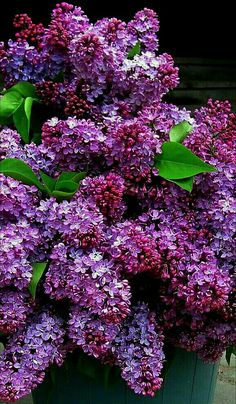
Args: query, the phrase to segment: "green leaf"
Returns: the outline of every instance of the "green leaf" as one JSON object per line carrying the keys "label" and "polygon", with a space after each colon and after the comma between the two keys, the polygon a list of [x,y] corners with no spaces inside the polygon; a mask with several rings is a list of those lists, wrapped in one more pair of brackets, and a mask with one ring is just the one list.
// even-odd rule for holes
{"label": "green leaf", "polygon": [[27,117],[28,123],[29,129],[30,127],[31,113],[32,109],[33,101],[34,103],[35,99],[31,97],[27,97],[25,100],[24,106],[26,117]]}
{"label": "green leaf", "polygon": [[49,195],[51,195],[55,188],[56,182],[57,181],[46,174],[42,171],[40,169],[40,175],[45,186],[45,188],[47,191]]}
{"label": "green leaf", "polygon": [[30,83],[25,81],[20,81],[22,82],[19,82],[15,85],[8,89],[5,93],[6,94],[11,92],[14,91],[18,92],[21,96],[25,98],[28,97],[36,98],[38,99],[34,85]]}
{"label": "green leaf", "polygon": [[55,189],[52,193],[52,197],[53,196],[59,201],[61,201],[65,199],[67,200],[71,199],[79,187],[79,184],[76,183],[72,181],[57,181],[56,186],[55,184]]}
{"label": "green leaf", "polygon": [[25,184],[30,185],[34,185],[40,189],[41,191],[45,191],[44,187],[43,186],[40,182],[37,176],[33,171],[27,164],[20,160],[15,158],[9,158],[1,161],[0,162],[0,173],[5,174],[3,175],[9,176],[24,183]]}
{"label": "green leaf", "polygon": [[128,59],[133,59],[136,55],[140,55],[141,51],[141,43],[138,41],[128,53],[127,58]]}
{"label": "green leaf", "polygon": [[32,142],[36,144],[37,145],[41,144],[41,133],[34,133],[32,137]]}
{"label": "green leaf", "polygon": [[30,292],[34,299],[35,299],[37,286],[41,278],[44,273],[47,266],[47,262],[42,262],[40,263],[34,263],[32,264],[33,270],[32,278],[30,284],[28,288]]}
{"label": "green leaf", "polygon": [[18,109],[22,103],[23,99],[21,95],[17,92],[16,91],[12,91],[3,95],[0,99],[0,121],[5,120],[11,116]]}
{"label": "green leaf", "polygon": [[170,141],[182,143],[182,142],[187,136],[192,129],[192,126],[186,121],[184,121],[180,123],[172,127],[172,128],[170,131],[169,138],[170,136]]}
{"label": "green leaf", "polygon": [[59,191],[68,192],[76,192],[78,188],[79,185],[76,183],[72,181],[57,181],[55,186],[55,190]]}
{"label": "green leaf", "polygon": [[67,192],[54,190],[51,195],[56,198],[59,202],[63,200],[70,200],[73,196],[76,193],[74,192]]}
{"label": "green leaf", "polygon": [[11,125],[13,123],[12,116],[11,116],[7,118],[1,117],[0,118],[0,125],[4,125],[3,126],[7,125]]}
{"label": "green leaf", "polygon": [[25,113],[24,105],[24,101],[22,98],[22,102],[21,104],[14,113],[13,116],[13,121],[18,133],[20,134],[22,139],[25,143],[29,143],[29,127],[27,117]]}
{"label": "green leaf", "polygon": [[173,142],[165,142],[162,146],[162,154],[156,155],[154,165],[159,171],[159,175],[167,180],[172,179],[170,180],[184,179],[205,172],[214,172],[217,170],[211,164],[206,163],[194,154],[187,148],[179,143]]}
{"label": "green leaf", "polygon": [[30,123],[31,117],[31,113],[33,101],[33,98],[29,97],[27,97],[24,101],[22,98],[22,102],[18,109],[14,112],[13,116],[13,120],[17,130],[25,143],[29,143]]}
{"label": "green leaf", "polygon": [[70,180],[74,182],[79,182],[86,177],[87,173],[85,172],[62,172],[59,177],[58,179],[58,183],[60,181],[65,181]]}
{"label": "green leaf", "polygon": [[226,360],[228,364],[229,365],[230,365],[231,355],[233,355],[231,354],[236,355],[236,346],[231,346],[227,348],[226,351]]}
{"label": "green leaf", "polygon": [[191,192],[193,187],[193,185],[194,177],[190,177],[186,178],[177,180],[167,180],[170,181],[174,183],[185,190]]}

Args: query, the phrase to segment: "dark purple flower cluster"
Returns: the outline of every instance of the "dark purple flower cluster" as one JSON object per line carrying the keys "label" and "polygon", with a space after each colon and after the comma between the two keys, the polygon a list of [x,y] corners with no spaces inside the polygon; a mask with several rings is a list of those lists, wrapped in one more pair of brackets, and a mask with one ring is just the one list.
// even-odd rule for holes
{"label": "dark purple flower cluster", "polygon": [[123,177],[115,173],[111,172],[106,175],[102,175],[95,177],[89,177],[84,180],[83,181],[80,188],[80,191],[84,197],[88,198],[94,201],[97,207],[99,208],[105,219],[112,221],[113,220],[117,221],[121,219],[126,209],[126,206],[124,200],[125,186]]}
{"label": "dark purple flower cluster", "polygon": [[160,274],[161,266],[161,255],[159,254],[158,247],[155,237],[155,232],[154,228],[148,229],[149,228],[143,229],[139,222],[132,221],[127,220],[114,226],[109,229],[107,238],[108,242],[107,252],[122,270],[124,274],[129,274],[134,275],[143,272],[151,272],[153,276],[157,276]]}
{"label": "dark purple flower cluster", "polygon": [[[80,8],[62,2],[54,8],[48,28],[35,23],[26,15],[18,15],[14,22],[17,31],[16,40],[0,46],[0,69],[6,89],[20,80],[32,82],[47,112],[42,127],[41,144],[24,144],[13,123],[0,127],[0,160],[15,158],[25,161],[40,179],[40,169],[47,175],[49,193],[0,173],[0,336],[7,345],[0,357],[0,401],[13,401],[27,394],[42,381],[49,366],[54,363],[61,365],[68,351],[79,349],[105,363],[116,365],[121,369],[121,376],[136,393],[151,396],[161,387],[164,343],[194,351],[206,361],[217,361],[227,347],[236,343],[235,308],[235,219],[236,205],[234,197],[236,118],[228,102],[212,101],[193,113],[162,101],[163,96],[178,84],[178,72],[170,55],[158,53],[158,36],[159,22],[155,13],[148,9],[138,12],[128,24],[115,18],[107,18],[91,23]],[[217,171],[197,176],[191,193],[160,177],[154,161],[173,126],[184,121],[192,125],[192,131],[182,143],[205,161],[217,167]],[[43,263],[44,271],[32,296],[37,265]],[[58,197],[54,187],[62,171],[65,181]],[[76,176],[82,170],[87,175],[78,186]],[[67,196],[68,185],[77,190]]]}

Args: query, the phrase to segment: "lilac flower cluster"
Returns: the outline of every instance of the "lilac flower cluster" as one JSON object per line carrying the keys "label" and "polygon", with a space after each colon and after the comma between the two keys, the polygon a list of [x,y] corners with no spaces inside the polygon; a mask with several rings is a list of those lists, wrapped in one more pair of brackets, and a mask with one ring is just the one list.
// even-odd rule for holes
{"label": "lilac flower cluster", "polygon": [[36,187],[30,187],[21,183],[20,182],[9,177],[5,177],[4,175],[0,175],[0,213],[1,211],[0,223],[6,221],[6,218],[9,222],[11,221],[15,221],[20,218],[28,217],[29,218],[34,216],[35,211],[35,207],[38,205],[39,201],[37,189]]}
{"label": "lilac flower cluster", "polygon": [[27,317],[33,310],[34,303],[29,293],[15,290],[15,291],[6,288],[0,289],[0,332],[6,334],[14,332],[20,329],[20,327],[24,325]]}
{"label": "lilac flower cluster", "polygon": [[138,222],[124,221],[123,223],[119,223],[108,230],[108,242],[107,253],[114,259],[118,266],[120,266],[125,274],[135,274],[147,271],[152,273],[154,276],[158,276],[161,269],[161,257],[158,250],[158,246],[155,237],[155,229],[143,229]]}
{"label": "lilac flower cluster", "polygon": [[95,177],[89,177],[85,179],[81,185],[80,190],[83,196],[88,198],[94,201],[97,207],[99,208],[105,219],[112,221],[117,221],[121,219],[126,209],[126,206],[124,200],[125,186],[123,177],[110,171],[107,175],[103,175]]}
{"label": "lilac flower cluster", "polygon": [[65,333],[63,329],[61,319],[48,311],[35,314],[27,320],[25,327],[14,334],[10,337],[3,353],[0,359],[0,367],[1,375],[0,384],[1,398],[5,401],[11,401],[16,400],[25,395],[29,394],[39,383],[43,381],[45,375],[45,371],[49,365],[55,363],[60,364],[63,360],[63,352],[61,352],[61,347]]}
{"label": "lilac flower cluster", "polygon": [[[49,366],[54,363],[61,365],[69,352],[79,349],[107,364],[119,366],[122,377],[136,393],[153,396],[161,386],[165,343],[195,352],[206,361],[217,361],[227,347],[236,343],[235,308],[235,217],[236,205],[234,197],[236,118],[228,102],[212,101],[193,113],[163,101],[163,96],[178,84],[178,71],[170,55],[158,53],[158,38],[159,22],[155,13],[148,9],[140,10],[128,24],[116,18],[105,18],[92,24],[80,8],[63,2],[54,8],[48,28],[35,23],[25,14],[15,17],[16,39],[0,45],[0,69],[6,89],[20,80],[33,82],[38,95],[47,110],[47,119],[43,122],[41,144],[24,144],[13,124],[0,127],[0,161],[9,158],[22,159],[40,177],[40,169],[56,181],[62,172],[87,173],[72,197],[67,200],[56,198],[9,176],[0,174],[0,336],[6,345],[0,357],[0,401],[13,401],[27,394],[42,382]],[[163,142],[168,141],[171,127],[184,121],[192,125],[192,131],[182,143],[205,161],[217,167],[217,171],[197,176],[191,194],[161,177],[154,165],[155,155],[160,154]],[[46,263],[45,270],[36,286],[35,297],[31,295],[36,263]]]}
{"label": "lilac flower cluster", "polygon": [[20,289],[26,288],[29,284],[32,276],[32,268],[31,263],[35,256],[37,256],[37,249],[40,247],[41,239],[39,228],[34,225],[32,226],[29,222],[24,219],[20,219],[17,223],[9,223],[0,227],[0,247],[1,251],[0,262],[0,277],[1,287],[14,285]]}
{"label": "lilac flower cluster", "polygon": [[93,201],[91,200],[87,200],[78,195],[72,202],[64,201],[60,203],[56,202],[54,198],[49,199],[46,201],[42,200],[36,212],[36,218],[38,222],[42,223],[45,235],[47,237],[53,238],[59,235],[64,242],[76,248],[87,248],[96,246],[103,239],[103,217]]}
{"label": "lilac flower cluster", "polygon": [[112,351],[116,359],[116,363],[120,365],[122,369],[122,376],[127,383],[136,393],[140,394],[153,396],[156,390],[159,389],[162,383],[162,379],[160,376],[163,365],[164,356],[163,349],[163,342],[164,338],[161,329],[157,325],[155,313],[149,311],[148,306],[143,303],[133,307],[131,315],[124,323],[122,330],[118,333],[113,342]]}
{"label": "lilac flower cluster", "polygon": [[76,343],[76,345],[82,348],[84,352],[96,358],[103,359],[111,351],[112,344],[115,338],[119,331],[119,325],[112,323],[107,323],[97,315],[91,314],[85,309],[81,309],[78,305],[71,308],[70,317],[68,322],[69,328],[69,335],[72,340]]}
{"label": "lilac flower cluster", "polygon": [[42,143],[53,156],[53,163],[55,167],[59,166],[61,170],[73,171],[86,169],[88,164],[91,164],[95,159],[99,161],[104,153],[106,138],[101,130],[90,120],[79,120],[70,117],[66,120],[58,120],[57,118],[53,118],[45,123],[42,128]]}
{"label": "lilac flower cluster", "polygon": [[87,308],[90,313],[99,315],[100,317],[108,320],[113,323],[120,322],[129,313],[130,299],[130,288],[127,280],[121,278],[119,273],[114,266],[113,262],[107,259],[103,259],[103,255],[99,251],[93,250],[87,255],[81,250],[69,250],[61,243],[54,247],[50,256],[51,260],[50,266],[45,278],[45,290],[50,296],[59,300],[64,298],[68,298],[74,303],[76,303],[83,308]]}

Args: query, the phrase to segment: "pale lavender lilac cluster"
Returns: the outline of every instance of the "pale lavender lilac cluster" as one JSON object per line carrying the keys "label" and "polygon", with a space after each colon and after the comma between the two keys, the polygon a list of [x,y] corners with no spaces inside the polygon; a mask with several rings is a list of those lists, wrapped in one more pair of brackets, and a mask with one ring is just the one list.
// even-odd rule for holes
{"label": "pale lavender lilac cluster", "polygon": [[[25,14],[16,16],[14,23],[17,30],[16,39],[0,47],[0,68],[6,89],[20,80],[34,82],[39,97],[52,115],[42,124],[42,142],[23,145],[19,135],[12,126],[0,128],[0,159],[13,157],[26,161],[37,175],[40,169],[55,178],[63,171],[86,171],[87,175],[70,201],[60,201],[44,195],[34,187],[0,174],[0,333],[6,345],[0,359],[0,399],[9,402],[24,396],[42,382],[49,366],[54,363],[62,365],[68,351],[79,349],[107,364],[118,366],[125,381],[136,393],[153,396],[161,386],[164,360],[164,347],[170,344],[195,352],[206,361],[217,361],[227,347],[236,343],[235,304],[235,206],[234,194],[236,118],[228,102],[212,101],[193,113],[163,101],[163,96],[178,84],[178,71],[170,55],[158,53],[158,37],[159,21],[154,11],[146,9],[139,11],[129,23],[113,18],[105,18],[92,24],[79,7],[61,2],[53,11],[49,27],[35,23]],[[197,176],[191,195],[173,183],[161,179],[153,165],[155,155],[161,152],[161,144],[168,139],[171,127],[183,121],[189,122],[193,129],[183,143],[200,157],[217,167],[217,172]],[[35,301],[28,291],[33,272],[33,263],[48,261],[47,268],[37,287]],[[130,58],[129,53],[138,42],[141,51]]]}

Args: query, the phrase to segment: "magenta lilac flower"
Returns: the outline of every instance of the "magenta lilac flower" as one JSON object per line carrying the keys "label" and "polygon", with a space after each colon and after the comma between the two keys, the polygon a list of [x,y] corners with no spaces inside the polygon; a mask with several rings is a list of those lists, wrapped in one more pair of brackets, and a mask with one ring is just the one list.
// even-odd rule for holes
{"label": "magenta lilac flower", "polygon": [[123,223],[119,223],[113,227],[111,227],[108,233],[108,241],[107,252],[117,264],[121,267],[125,274],[132,275],[146,271],[151,272],[154,277],[159,275],[160,270],[161,272],[161,257],[158,251],[157,243],[155,237],[155,233],[154,229],[148,230],[149,229],[144,229],[137,222],[125,221]]}
{"label": "magenta lilac flower", "polygon": [[86,197],[92,199],[100,210],[104,217],[108,220],[120,220],[125,212],[126,208],[124,201],[125,183],[123,178],[119,175],[112,172],[105,175],[98,176],[93,178],[86,178],[82,183],[80,188],[80,192]]}

